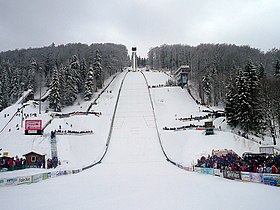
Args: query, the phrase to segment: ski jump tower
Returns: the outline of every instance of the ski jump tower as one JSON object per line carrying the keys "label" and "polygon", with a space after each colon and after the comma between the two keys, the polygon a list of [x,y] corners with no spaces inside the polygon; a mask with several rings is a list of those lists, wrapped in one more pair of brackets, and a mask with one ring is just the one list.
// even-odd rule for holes
{"label": "ski jump tower", "polygon": [[137,48],[136,47],[132,47],[132,71],[135,72],[137,68],[137,59],[136,50]]}

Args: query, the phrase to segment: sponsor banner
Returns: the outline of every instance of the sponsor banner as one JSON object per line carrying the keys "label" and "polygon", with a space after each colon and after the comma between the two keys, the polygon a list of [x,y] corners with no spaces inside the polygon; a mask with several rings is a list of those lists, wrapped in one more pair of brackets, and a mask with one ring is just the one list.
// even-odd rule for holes
{"label": "sponsor banner", "polygon": [[48,173],[43,173],[42,176],[42,180],[45,180],[49,178],[48,175]]}
{"label": "sponsor banner", "polygon": [[0,179],[0,186],[4,186],[5,184],[5,179]]}
{"label": "sponsor banner", "polygon": [[250,178],[251,182],[260,183],[264,182],[263,181],[263,174],[257,173],[250,173]]}
{"label": "sponsor banner", "polygon": [[32,182],[32,177],[31,176],[28,176],[24,177],[18,177],[18,181],[17,179],[18,185],[23,184],[28,184]]}
{"label": "sponsor banner", "polygon": [[52,173],[50,172],[47,173],[48,179],[52,178]]}
{"label": "sponsor banner", "polygon": [[51,178],[55,178],[56,176],[57,171],[56,173],[56,171],[52,171],[51,174]]}
{"label": "sponsor banner", "polygon": [[75,174],[81,172],[81,170],[79,169],[74,169],[76,170],[72,170],[72,174]]}
{"label": "sponsor banner", "polygon": [[265,184],[266,184],[274,186],[280,186],[280,174],[263,174],[264,185]]}
{"label": "sponsor banner", "polygon": [[214,169],[214,174],[215,176],[219,176],[220,177],[222,173],[220,169]]}
{"label": "sponsor banner", "polygon": [[7,179],[6,180],[6,184],[5,182],[6,187],[8,185],[17,185],[17,178],[9,178]]}
{"label": "sponsor banner", "polygon": [[212,168],[205,168],[195,167],[195,172],[206,174],[214,175],[214,169]]}
{"label": "sponsor banner", "polygon": [[189,171],[193,171],[193,167],[183,167],[184,170]]}
{"label": "sponsor banner", "polygon": [[224,178],[226,178],[234,180],[241,180],[241,175],[240,171],[236,171],[224,170],[223,173]]}
{"label": "sponsor banner", "polygon": [[195,167],[194,170],[196,172],[201,173],[201,168],[197,167]]}
{"label": "sponsor banner", "polygon": [[67,170],[63,171],[56,171],[56,175],[57,177],[60,176],[66,175],[72,172],[70,171],[65,171]]}
{"label": "sponsor banner", "polygon": [[206,174],[214,175],[214,169],[212,168],[203,168],[205,169],[201,171]]}
{"label": "sponsor banner", "polygon": [[25,120],[25,130],[42,130],[42,120]]}
{"label": "sponsor banner", "polygon": [[242,181],[246,182],[250,182],[251,181],[250,174],[249,172],[241,172],[241,177]]}
{"label": "sponsor banner", "polygon": [[38,175],[33,175],[32,178],[32,182],[35,183],[42,181],[42,174],[36,174]]}

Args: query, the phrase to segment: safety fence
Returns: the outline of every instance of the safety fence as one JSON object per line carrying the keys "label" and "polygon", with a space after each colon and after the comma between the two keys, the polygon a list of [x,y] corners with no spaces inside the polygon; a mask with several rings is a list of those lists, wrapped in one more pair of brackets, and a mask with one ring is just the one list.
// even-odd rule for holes
{"label": "safety fence", "polygon": [[225,170],[209,168],[198,167],[194,167],[194,171],[203,174],[207,174],[220,177],[238,181],[249,182],[265,184],[280,187],[280,174],[260,173],[247,172],[237,171]]}
{"label": "safety fence", "polygon": [[0,187],[5,186],[14,186],[24,184],[38,183],[38,182],[49,179],[67,175],[74,174],[78,173],[82,171],[82,169],[76,169],[74,170],[63,170],[51,171],[43,173],[41,173],[33,175],[21,176],[10,178],[0,178]]}

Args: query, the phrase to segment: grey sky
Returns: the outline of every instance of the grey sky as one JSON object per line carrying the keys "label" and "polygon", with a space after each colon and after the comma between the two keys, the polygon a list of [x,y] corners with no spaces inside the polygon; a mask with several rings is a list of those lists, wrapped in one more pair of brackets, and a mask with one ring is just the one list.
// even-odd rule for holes
{"label": "grey sky", "polygon": [[138,46],[138,55],[145,57],[150,47],[154,47],[163,44],[182,44],[197,45],[201,43],[230,43],[240,45],[248,45],[265,51],[274,47],[280,48],[280,29],[279,25],[280,15],[280,0],[274,0],[159,0],[61,0],[0,0],[0,51],[5,51],[10,49],[48,46],[53,42],[57,45],[72,42],[79,42],[89,44],[99,42],[103,43],[108,42],[125,44],[130,52],[132,46]]}

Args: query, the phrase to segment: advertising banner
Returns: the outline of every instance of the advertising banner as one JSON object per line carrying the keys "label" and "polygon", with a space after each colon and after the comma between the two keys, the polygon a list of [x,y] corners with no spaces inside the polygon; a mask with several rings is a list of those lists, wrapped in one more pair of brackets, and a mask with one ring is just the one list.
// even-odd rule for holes
{"label": "advertising banner", "polygon": [[6,184],[5,182],[6,187],[8,185],[17,185],[17,178],[9,178],[7,179],[6,180]]}
{"label": "advertising banner", "polygon": [[5,179],[0,179],[0,186],[4,186],[5,184]]}
{"label": "advertising banner", "polygon": [[263,174],[254,173],[250,173],[250,178],[251,182],[260,183],[264,182],[263,181]]}
{"label": "advertising banner", "polygon": [[72,170],[72,174],[75,174],[80,172],[80,169],[74,169],[76,170]]}
{"label": "advertising banner", "polygon": [[263,177],[264,183],[269,185],[276,186],[280,186],[280,174],[263,174]]}
{"label": "advertising banner", "polygon": [[219,176],[220,177],[222,173],[220,169],[214,169],[214,174],[215,176]]}
{"label": "advertising banner", "polygon": [[25,130],[42,130],[42,120],[25,120]]}
{"label": "advertising banner", "polygon": [[182,168],[185,170],[188,171],[193,171],[193,167],[188,167],[186,166]]}
{"label": "advertising banner", "polygon": [[201,171],[206,174],[214,175],[214,169],[212,168],[204,168],[204,172],[203,170]]}
{"label": "advertising banner", "polygon": [[250,182],[251,181],[250,174],[249,172],[241,172],[241,177],[242,181],[246,182]]}
{"label": "advertising banner", "polygon": [[23,184],[31,183],[32,181],[32,177],[31,176],[28,176],[24,177],[18,177],[17,183],[18,181],[18,185]]}
{"label": "advertising banner", "polygon": [[38,175],[33,175],[32,178],[32,182],[35,183],[42,181],[42,174],[36,174]]}
{"label": "advertising banner", "polygon": [[48,175],[48,173],[43,173],[42,176],[42,180],[45,180],[49,178]]}
{"label": "advertising banner", "polygon": [[226,178],[234,180],[241,180],[241,175],[240,171],[234,171],[224,170],[223,174],[224,176],[224,178]]}
{"label": "advertising banner", "polygon": [[214,169],[212,168],[207,168],[195,167],[195,170],[193,171],[200,173],[214,175]]}
{"label": "advertising banner", "polygon": [[194,170],[195,172],[200,173],[201,173],[201,168],[199,167],[195,167]]}

